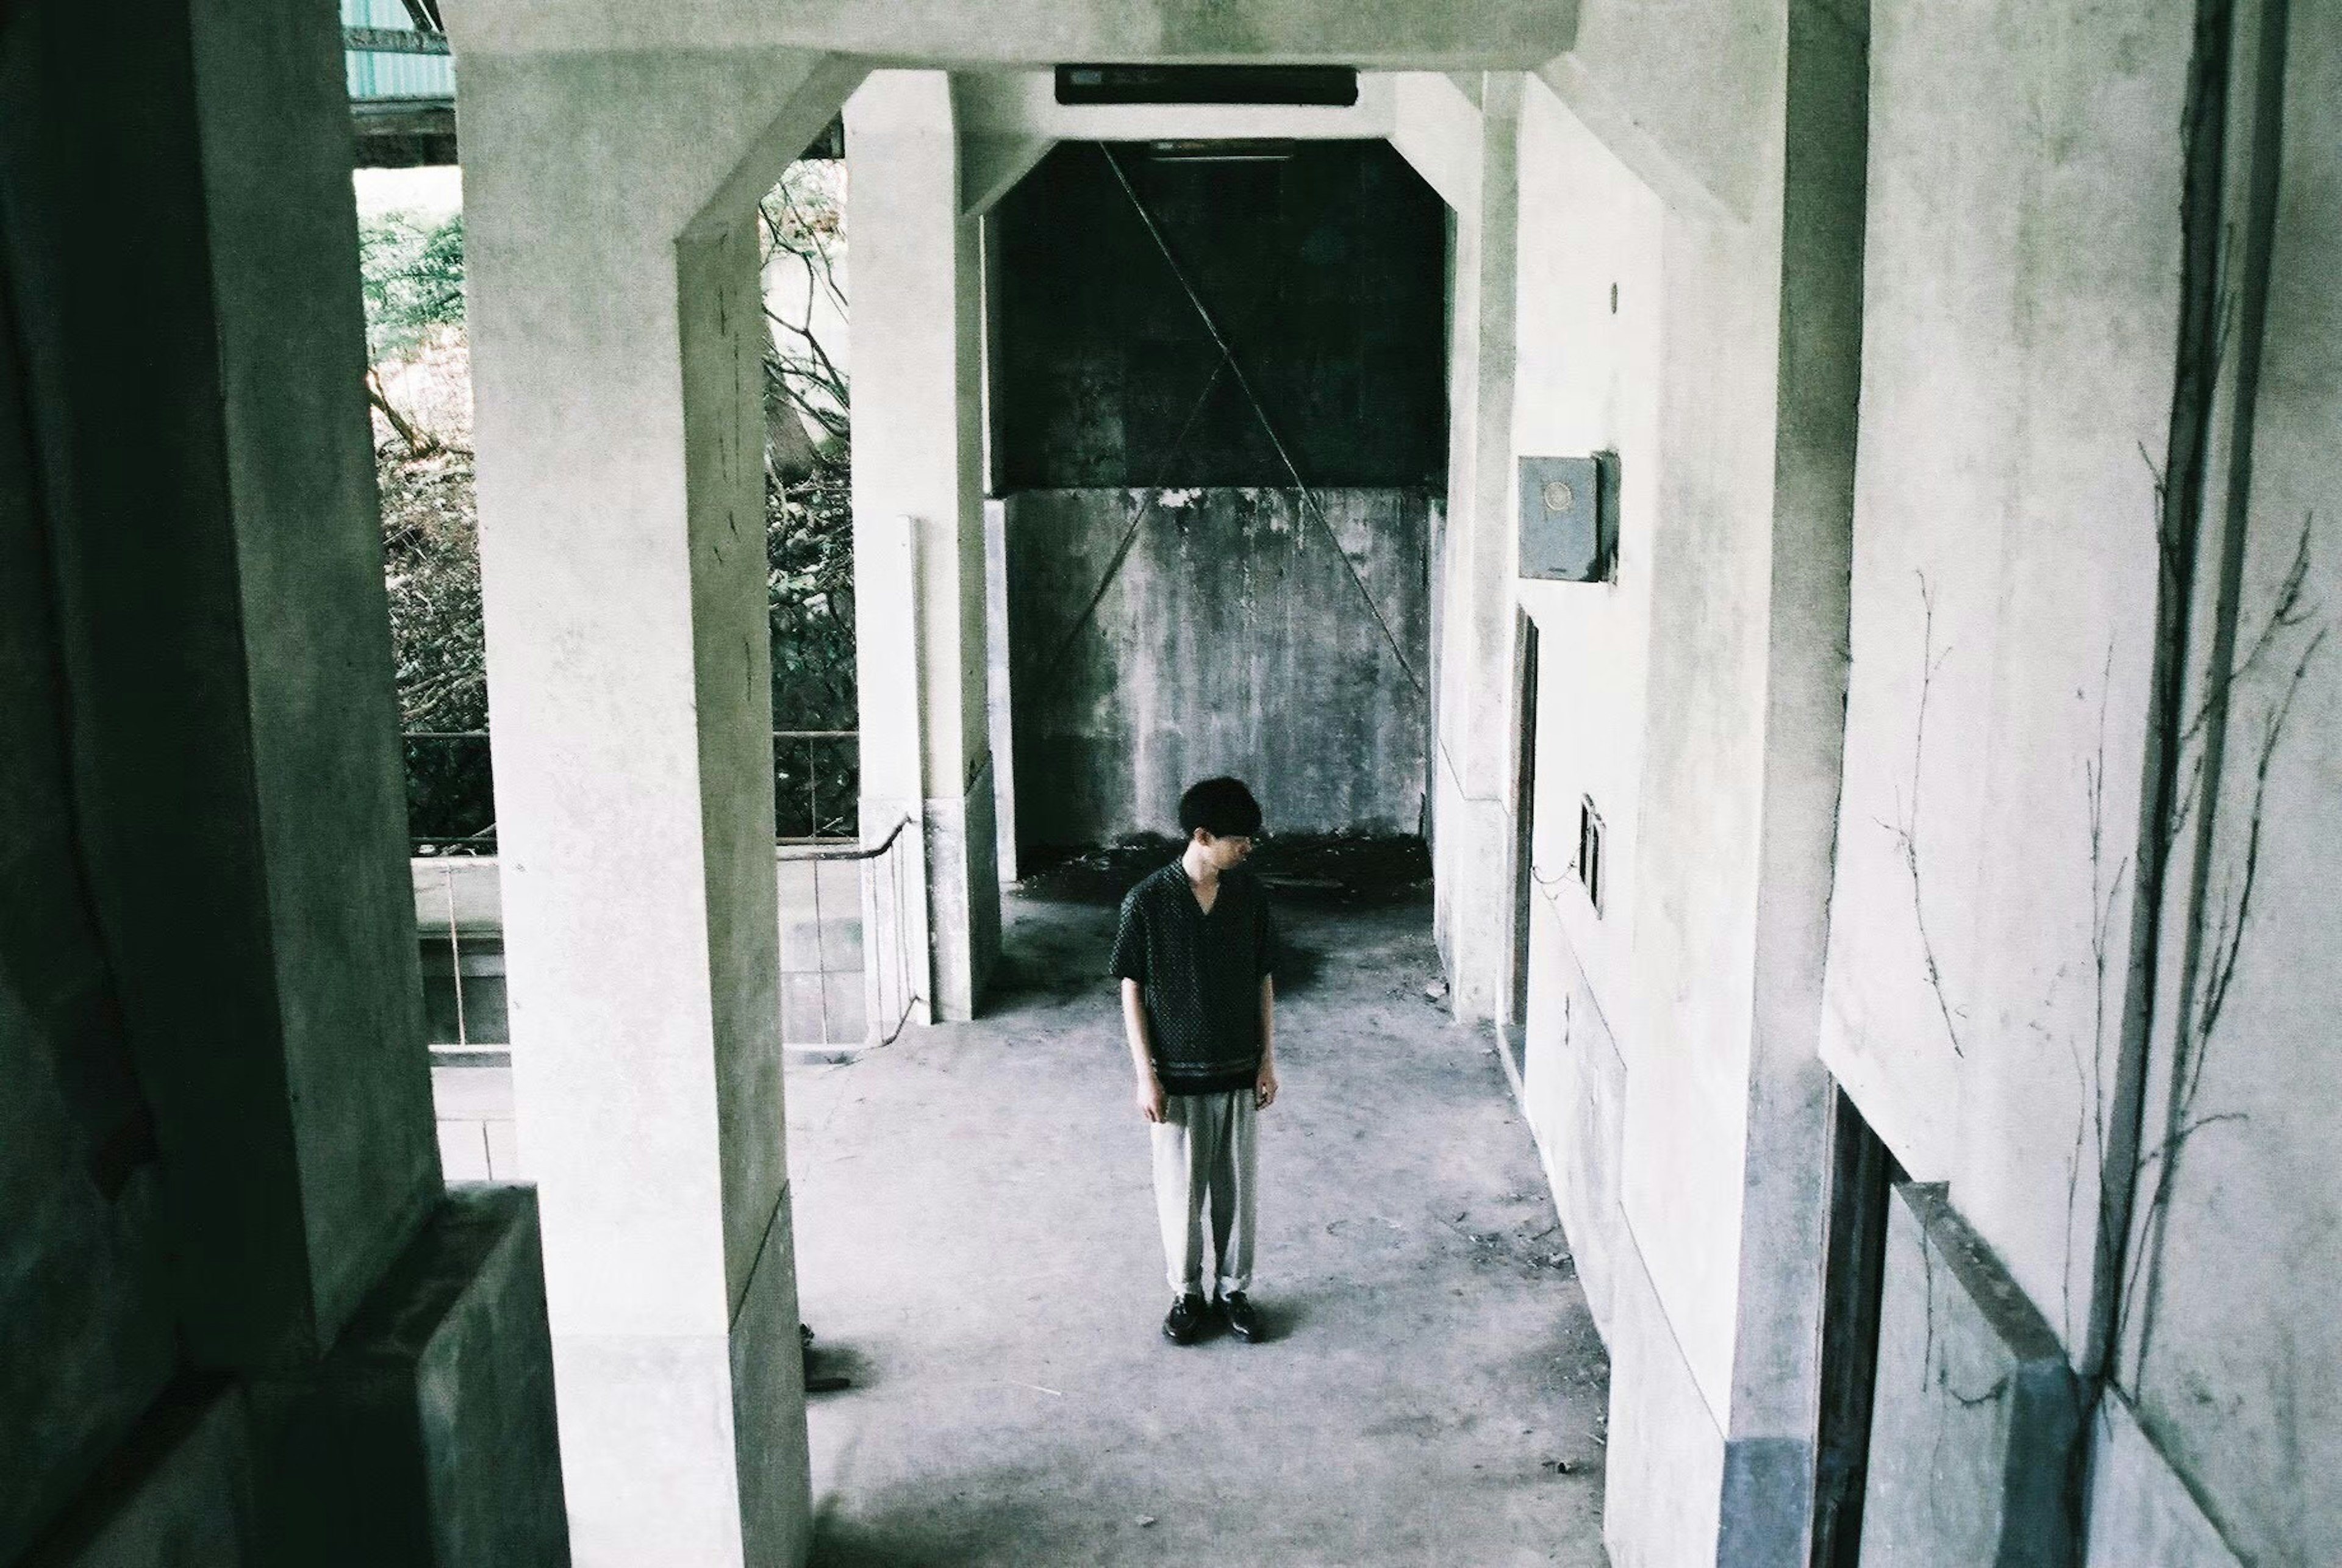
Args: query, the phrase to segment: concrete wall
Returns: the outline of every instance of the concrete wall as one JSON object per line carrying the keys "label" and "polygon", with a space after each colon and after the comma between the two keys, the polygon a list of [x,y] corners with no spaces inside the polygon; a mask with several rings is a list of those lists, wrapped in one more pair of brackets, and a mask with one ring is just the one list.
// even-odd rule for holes
{"label": "concrete wall", "polygon": [[[2094,1562],[2322,1562],[2342,1548],[2342,1522],[2315,1478],[2342,1450],[2329,1238],[2342,1211],[2326,1148],[2336,1081],[2319,1018],[2330,958],[2332,674],[2317,645],[2337,581],[2318,518],[2335,481],[2332,304],[2334,15],[2238,6],[2229,28],[2191,34],[2194,8],[2143,3],[2107,12],[2002,18],[1917,6],[1879,6],[1875,41],[1868,271],[1847,757],[1833,910],[1825,1057],[1907,1169],[1948,1183],[1948,1208],[2085,1373],[2110,1363],[2115,1387],[2084,1431],[2092,1449],[2090,1518],[2070,1549]],[[1872,1473],[1943,1463],[1939,1424],[1890,1422],[1883,1406]],[[1889,1253],[1888,1302],[1930,1283],[1910,1255]],[[2167,762],[2177,784],[2167,817],[2141,802]],[[1957,55],[1974,90],[1947,94],[1940,61]],[[1973,1561],[1923,1530],[1908,1551]],[[2170,668],[2186,678],[2158,704],[2155,678]],[[1982,1473],[1937,1485],[1978,1495]],[[2210,160],[2188,184],[2190,145]],[[2279,617],[2298,560],[2300,594]]]}
{"label": "concrete wall", "polygon": [[[1386,142],[1304,142],[1260,161],[1203,161],[1133,145],[1059,144],[992,213],[996,333],[990,343],[995,491],[1138,486],[1290,486],[1286,454],[1314,487],[1417,487],[1444,477],[1446,417],[1442,384],[1442,213],[1437,197]],[[1233,368],[1184,285],[1192,285],[1234,354]],[[1266,407],[1274,439],[1244,389],[1248,385]]]}
{"label": "concrete wall", "polygon": [[1066,846],[1102,844],[1136,831],[1176,834],[1178,794],[1197,778],[1231,772],[1254,782],[1274,833],[1418,832],[1426,786],[1426,714],[1420,681],[1427,658],[1427,504],[1421,492],[1326,491],[1193,489],[1026,491],[1006,499],[1010,640],[1021,845]]}
{"label": "concrete wall", "polygon": [[[1596,584],[1521,583],[1508,592],[1539,630],[1528,1009],[1524,1097],[1615,1363],[1606,1538],[1617,1563],[1801,1563],[1811,1499],[1827,1080],[1816,1059],[1841,726],[1860,293],[1865,52],[1861,19],[1819,5],[1723,10],[1659,47],[1648,14],[1589,10],[1576,48],[1531,79],[1521,105],[1510,463],[1526,454],[1616,453],[1622,484],[1616,580]],[[1597,910],[1577,864],[1580,803],[1590,799],[1606,829],[1603,902]]]}
{"label": "concrete wall", "polygon": [[[2225,737],[2196,805],[2167,894],[2164,978],[2193,994],[2185,1014],[2167,993],[2146,1111],[2137,1294],[2126,1304],[2119,1368],[2145,1434],[2174,1472],[2154,1492],[2192,1494],[2239,1563],[2314,1563],[2342,1560],[2342,1493],[2328,1481],[2342,1457],[2342,1182],[2333,1159],[2342,1078],[2331,1023],[2342,997],[2336,844],[2342,842],[2342,659],[2330,631],[2342,606],[2342,542],[2332,515],[2342,468],[2332,434],[2342,411],[2342,309],[2332,283],[2342,248],[2342,157],[2333,119],[2342,84],[2342,9],[2320,3],[2241,7],[2232,68],[2227,206],[2242,252],[2206,510],[2205,577],[2187,714],[2211,694],[2205,669],[2244,669],[2207,730]],[[2302,617],[2254,655],[2308,529]],[[2222,1000],[2207,1014],[2227,950],[2235,955]],[[2118,1534],[2099,1563],[2138,1560]],[[2121,1477],[2120,1444],[2110,1443],[2109,1479]],[[2200,951],[2191,965],[2181,948],[2190,931]],[[2196,1088],[2169,1088],[2177,1064]],[[2120,1491],[2106,1505],[2120,1531]],[[2251,904],[2238,913],[2250,866]]]}
{"label": "concrete wall", "polygon": [[[1616,453],[1623,486],[1616,579],[1596,584],[1521,582],[1518,598],[1538,624],[1540,660],[1532,853],[1533,916],[1524,1097],[1600,1323],[1615,1271],[1631,1263],[1616,1227],[1626,1069],[1618,1041],[1638,1038],[1632,964],[1639,884],[1636,864],[1658,475],[1661,204],[1542,84],[1526,92],[1522,115],[1519,345],[1513,441],[1523,454]],[[1609,875],[1600,912],[1576,871],[1580,803],[1590,798],[1604,818]]]}
{"label": "concrete wall", "polygon": [[[1571,1222],[1573,1247],[1605,1284],[1615,1369],[1606,1540],[1621,1564],[1716,1561],[1746,1393],[1734,1383],[1743,1250],[1770,1243],[1743,1234],[1743,1153],[1750,1122],[1755,948],[1759,937],[1769,583],[1774,568],[1773,483],[1780,245],[1782,20],[1765,7],[1742,7],[1651,54],[1581,50],[1530,83],[1523,104],[1519,173],[1519,296],[1512,453],[1616,451],[1622,481],[1618,581],[1603,585],[1523,584],[1517,596],[1538,622],[1541,664],[1527,1099]],[[1627,116],[1648,128],[1642,140],[1599,135],[1603,114],[1647,92],[1660,54],[1680,68],[1724,79],[1732,88]],[[1598,916],[1574,874],[1579,798],[1591,794],[1609,830],[1605,908]],[[1582,41],[1619,37],[1643,24],[1588,9]],[[1714,166],[1719,120],[1754,166]],[[1744,1547],[1733,1560],[1772,1561]]]}
{"label": "concrete wall", "polygon": [[1861,1561],[1891,1568],[2058,1568],[2076,1560],[2070,1448],[2082,1423],[2077,1386],[2056,1333],[1949,1205],[1942,1186],[1905,1183],[1895,1191],[1887,1233],[1887,1280],[1880,1328],[1871,1454],[1863,1520]]}
{"label": "concrete wall", "polygon": [[[1851,689],[1824,1056],[1908,1172],[1952,1183],[1953,1198],[2072,1343],[2088,1297],[2096,1176],[2083,1168],[2068,1216],[2068,1182],[2122,1004],[2120,963],[2100,981],[2093,933],[2127,933],[2138,789],[2155,572],[2156,478],[2141,452],[2160,452],[2168,421],[2177,285],[2180,106],[2188,43],[2182,7],[2141,3],[2082,23],[2042,16],[2010,36],[1975,14],[1880,6],[1874,40],[1873,145]],[[1951,51],[1977,60],[1977,92],[1945,95],[1938,64]],[[2011,121],[2005,104],[2016,96],[2044,103],[2047,126]]]}

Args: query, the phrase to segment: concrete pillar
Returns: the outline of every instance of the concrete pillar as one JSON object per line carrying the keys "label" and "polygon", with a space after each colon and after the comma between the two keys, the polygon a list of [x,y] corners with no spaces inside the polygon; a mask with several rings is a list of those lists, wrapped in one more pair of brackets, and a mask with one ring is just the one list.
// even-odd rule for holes
{"label": "concrete pillar", "polygon": [[[976,218],[963,216],[957,140],[947,75],[942,71],[876,71],[846,105],[855,319],[851,350],[863,815],[866,835],[882,835],[906,815],[923,825],[930,980],[918,987],[940,1021],[970,1018],[999,946],[999,911],[994,793],[988,730],[985,549],[982,514],[980,235]],[[893,544],[909,518],[910,549]],[[893,578],[908,570],[909,592]]]}
{"label": "concrete pillar", "polygon": [[[106,10],[35,0],[0,25],[0,1561],[546,1563],[563,1556],[532,1200],[509,1190],[483,1198],[460,1250],[440,1175],[425,1047],[365,366],[342,38],[331,9],[303,0],[193,7],[141,0]],[[515,1495],[485,1528],[455,1451],[485,1429]],[[364,1521],[325,1500],[345,1487],[365,1498]],[[462,1357],[441,1333],[461,1317]]]}
{"label": "concrete pillar", "polygon": [[821,55],[785,51],[613,55],[500,53],[494,15],[458,12],[482,548],[516,1102],[523,1163],[538,1179],[574,1560],[589,1564],[800,1563],[809,1546],[808,1479],[782,1094],[761,449],[761,316],[753,204],[841,104],[859,73]]}
{"label": "concrete pillar", "polygon": [[1818,1056],[1844,734],[1861,353],[1867,84],[1867,46],[1824,0],[1793,0],[1787,11],[1779,324],[1756,918],[1732,1380],[1720,1518],[1719,1560],[1757,1568],[1806,1563],[1812,1511],[1827,1219],[1829,1078]]}
{"label": "concrete pillar", "polygon": [[1515,542],[1512,436],[1517,233],[1517,155],[1521,77],[1489,72],[1480,81],[1477,171],[1469,171],[1469,204],[1456,207],[1450,350],[1451,438],[1432,774],[1436,930],[1458,1021],[1492,1020],[1500,1007],[1512,928],[1513,681]]}

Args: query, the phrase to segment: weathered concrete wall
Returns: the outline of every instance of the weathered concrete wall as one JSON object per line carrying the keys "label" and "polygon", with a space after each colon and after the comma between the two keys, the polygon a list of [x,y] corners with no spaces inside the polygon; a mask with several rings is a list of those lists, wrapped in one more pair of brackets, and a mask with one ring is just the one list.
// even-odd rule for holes
{"label": "weathered concrete wall", "polygon": [[1950,1208],[1941,1185],[1899,1185],[1889,1219],[1870,1463],[1863,1515],[1862,1562],[1895,1568],[2062,1568],[2074,1562],[2077,1542],[2068,1465],[2081,1418],[2077,1384],[2057,1334],[1986,1246]]}
{"label": "weathered concrete wall", "polygon": [[[1308,484],[1323,488],[1435,487],[1445,475],[1446,428],[1443,385],[1443,215],[1437,196],[1385,142],[1313,142],[1257,161],[1199,161],[1132,145],[1059,144],[994,211],[997,333],[991,345],[995,487],[999,491],[1152,486],[1290,486],[1279,442]],[[1243,375],[1241,385],[1183,284],[1210,310]],[[1273,442],[1244,387],[1258,395],[1276,428]]]}
{"label": "weathered concrete wall", "polygon": [[[1954,1201],[2073,1346],[2088,1309],[2097,1150],[2079,1144],[2110,1084],[2129,910],[2156,564],[2156,475],[2140,453],[2164,450],[2173,375],[2181,103],[2188,42],[2185,6],[2144,0],[2087,19],[2043,12],[2014,24],[1966,10],[1881,4],[1876,17],[1865,359],[1846,774],[1837,867],[1824,1057],[1907,1171],[1920,1180],[1949,1179]],[[1970,59],[1969,90],[1945,93],[1941,61]],[[2009,116],[2015,100],[2041,103],[2046,122]]]}
{"label": "weathered concrete wall", "polygon": [[[1588,14],[1578,50],[1533,78],[1521,106],[1511,461],[1526,453],[1616,453],[1622,484],[1617,579],[1596,585],[1521,583],[1511,594],[1540,630],[1529,1013],[1525,1097],[1616,1363],[1605,1538],[1618,1563],[1802,1563],[1811,1486],[1827,1080],[1816,1059],[1841,719],[1858,334],[1864,46],[1859,21],[1814,5],[1730,9],[1655,49],[1649,14]],[[1602,906],[1589,897],[1576,861],[1580,802],[1590,798],[1606,828]]]}
{"label": "weathered concrete wall", "polygon": [[1274,833],[1418,832],[1426,781],[1426,712],[1421,687],[1428,644],[1427,500],[1420,492],[1326,490],[1305,503],[1293,490],[1082,490],[1017,493],[1006,502],[1019,843],[1026,846],[1096,844],[1132,832],[1176,832],[1178,794],[1197,778],[1231,772],[1253,783]]}
{"label": "weathered concrete wall", "polygon": [[319,1366],[296,1380],[261,1380],[251,1399],[257,1463],[257,1561],[290,1568],[322,1563],[565,1568],[569,1563],[535,1190],[522,1187],[456,1186],[354,1318],[348,1332]]}
{"label": "weathered concrete wall", "polygon": [[0,1560],[13,1560],[31,1532],[126,1433],[172,1374],[175,1321],[165,1276],[166,1228],[150,1125],[86,884],[72,850],[75,798],[60,654],[51,605],[48,543],[42,526],[15,323],[0,332],[0,731],[10,738],[0,749],[0,1082],[11,1086],[0,1099],[0,1321],[10,1324],[6,1351],[0,1353],[0,1449],[12,1483],[0,1490]]}
{"label": "weathered concrete wall", "polygon": [[[1597,584],[1520,582],[1517,597],[1538,624],[1540,664],[1532,824],[1532,926],[1523,1094],[1599,1324],[1615,1334],[1611,1280],[1631,1267],[1618,1207],[1627,1069],[1620,1044],[1636,1040],[1632,941],[1640,891],[1636,858],[1659,454],[1659,374],[1661,203],[1541,84],[1526,90],[1522,111],[1518,350],[1513,438],[1517,454],[1617,454],[1623,486],[1616,579]],[[1580,804],[1589,798],[1605,820],[1608,877],[1599,912],[1576,870]]]}
{"label": "weathered concrete wall", "polygon": [[[362,1562],[480,1515],[457,1488],[368,1486],[345,1390],[323,1370],[361,1339],[365,1317],[417,1321],[415,1282],[391,1266],[445,1211],[432,1133],[368,423],[341,40],[330,8],[291,4],[230,8],[17,6],[1,25],[0,288],[0,723],[8,734],[0,854],[0,1070],[8,1074],[0,1177],[0,1556],[80,1563],[260,1563],[313,1500],[290,1477],[296,1458],[254,1431],[263,1392],[305,1403],[316,1422],[299,1460],[356,1466],[385,1529],[353,1543],[346,1513],[295,1561]],[[552,1456],[551,1404],[522,1396],[549,1375],[534,1248],[506,1259],[506,1299],[436,1382],[434,1401],[482,1419],[504,1452]],[[488,1560],[565,1561],[561,1520],[510,1510]],[[158,223],[147,244],[125,248],[117,216],[135,207]]]}
{"label": "weathered concrete wall", "polygon": [[[2205,574],[2187,714],[2212,695],[2206,670],[2242,669],[2207,729],[2222,749],[2196,800],[2165,911],[2164,999],[2143,1136],[2137,1293],[2125,1305],[2121,1367],[2146,1436],[2194,1496],[2244,1563],[2342,1562],[2342,1172],[2333,1155],[2342,1124],[2342,1063],[2332,1024],[2341,1004],[2342,655],[2333,634],[2342,608],[2342,535],[2333,515],[2342,469],[2334,433],[2342,416],[2342,149],[2335,135],[2335,105],[2342,100],[2342,10],[2328,0],[2290,5],[2239,7],[2228,134],[2236,310],[2206,509]],[[2308,530],[2300,618],[2256,654]],[[2194,1089],[2169,1087],[2178,1063]]]}
{"label": "weathered concrete wall", "polygon": [[528,0],[475,17],[465,8],[466,46],[505,52],[787,47],[948,65],[1051,64],[1067,60],[1266,60],[1446,68],[1535,65],[1569,45],[1577,8],[1567,0],[1511,0],[1475,4],[1461,0],[1251,0],[1201,8],[1167,0],[1087,0],[1083,4],[967,5],[950,0],[859,0],[812,8],[776,8],[749,0],[698,0],[686,8],[645,11],[596,0]]}
{"label": "weathered concrete wall", "polygon": [[190,1382],[167,1391],[111,1463],[113,1483],[59,1519],[22,1561],[63,1568],[244,1568],[255,1560],[251,1449],[245,1394],[240,1386]]}
{"label": "weathered concrete wall", "polygon": [[[27,370],[59,675],[48,696],[74,736],[74,830],[47,851],[73,855],[109,964],[121,1034],[152,1118],[131,1163],[157,1149],[174,1178],[165,1192],[177,1308],[196,1356],[213,1364],[249,1364],[321,1347],[434,1199],[438,1184],[422,1062],[380,551],[364,404],[345,389],[364,367],[347,146],[317,132],[346,122],[330,22],[277,37],[281,18],[177,30],[125,54],[49,8],[19,14],[6,39],[10,133],[0,150],[10,214],[7,263]],[[102,210],[116,199],[150,204],[178,287],[139,282],[165,252],[126,257]],[[173,149],[166,157],[107,127],[123,114]],[[100,367],[135,359],[149,368],[135,386]],[[84,80],[83,48],[107,55],[108,68]],[[214,1125],[231,1108],[244,1120],[233,1139]]]}

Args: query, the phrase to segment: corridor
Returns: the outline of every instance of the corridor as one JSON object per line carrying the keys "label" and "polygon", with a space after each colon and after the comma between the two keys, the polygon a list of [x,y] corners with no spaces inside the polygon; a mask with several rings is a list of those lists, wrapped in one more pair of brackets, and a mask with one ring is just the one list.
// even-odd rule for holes
{"label": "corridor", "polygon": [[1157,1333],[1167,1295],[1153,1227],[1146,1149],[1104,964],[1115,912],[1109,896],[1010,895],[1002,968],[982,1021],[913,1033],[851,1064],[792,1069],[788,1123],[804,1319],[818,1332],[815,1370],[846,1373],[854,1386],[810,1402],[816,1565],[1209,1563],[1226,1564],[1599,1564],[1607,1368],[1528,1136],[1486,1038],[1454,1025],[1425,992],[1438,973],[1425,901],[1359,908],[1296,892],[1278,896],[1293,971],[1281,996],[1277,1053],[1285,1092],[1263,1122],[1260,1300],[1272,1341],[1251,1347],[1219,1334],[1182,1351]]}

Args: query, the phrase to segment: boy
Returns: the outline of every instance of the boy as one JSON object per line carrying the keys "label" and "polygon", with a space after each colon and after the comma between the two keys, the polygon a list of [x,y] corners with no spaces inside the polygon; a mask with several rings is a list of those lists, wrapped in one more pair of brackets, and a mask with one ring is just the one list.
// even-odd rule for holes
{"label": "boy", "polygon": [[1262,1333],[1248,1294],[1254,1247],[1256,1114],[1274,1104],[1278,1086],[1272,1053],[1276,930],[1258,881],[1241,868],[1261,827],[1261,809],[1245,784],[1224,776],[1188,788],[1179,804],[1186,843],[1180,858],[1141,881],[1124,900],[1111,967],[1120,983],[1123,1019],[1136,1078],[1136,1106],[1151,1127],[1154,1184],[1174,1300],[1162,1331],[1175,1343],[1190,1344],[1204,1326],[1206,1203],[1220,1308],[1231,1333],[1250,1343]]}

